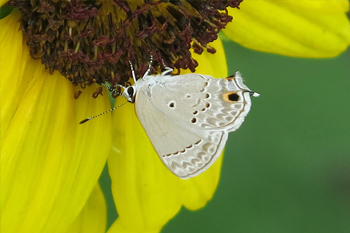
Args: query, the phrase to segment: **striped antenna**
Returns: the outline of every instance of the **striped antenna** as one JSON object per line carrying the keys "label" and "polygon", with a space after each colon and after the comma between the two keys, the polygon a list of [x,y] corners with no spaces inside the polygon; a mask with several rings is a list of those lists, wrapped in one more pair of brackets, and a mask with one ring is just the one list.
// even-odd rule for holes
{"label": "striped antenna", "polygon": [[129,102],[124,102],[126,103],[121,104],[110,109],[99,114],[85,119],[79,122],[79,124],[82,124],[88,121],[100,116],[113,111],[114,110],[122,106],[127,103]]}
{"label": "striped antenna", "polygon": [[[116,109],[122,106],[128,102],[126,102],[122,104],[110,109],[95,116],[90,117],[83,120],[78,123],[81,124],[82,124],[88,121],[105,114],[111,112]],[[123,94],[114,89],[110,86],[103,83],[100,84],[105,87],[112,93],[118,93],[116,94],[121,95]],[[150,71],[153,60],[153,57],[151,53],[150,58],[150,62],[148,68],[143,77],[147,76]],[[132,64],[130,60],[129,62],[132,74],[133,80],[134,78],[134,83],[136,83],[136,77],[134,69]],[[116,85],[120,87],[122,87],[125,91],[126,87],[123,86],[118,84]],[[169,72],[168,70],[167,73]],[[171,70],[172,72],[172,69]]]}
{"label": "striped antenna", "polygon": [[[121,95],[123,94],[118,91],[114,89],[110,86],[106,85],[105,83],[101,83],[101,85],[107,88],[109,92],[110,91],[112,93],[118,93],[116,94]],[[123,86],[118,84],[117,86],[122,87],[123,89],[127,89]]]}
{"label": "striped antenna", "polygon": [[[87,118],[79,122],[81,123],[78,124],[82,124],[88,121],[97,117],[113,111],[114,110],[122,106],[128,102],[126,102],[122,104],[114,107],[97,115]],[[109,90],[109,91],[113,93],[118,93],[116,94],[121,95],[123,94],[118,91],[114,89],[110,86],[103,83],[100,84],[105,87]],[[125,87],[121,85],[117,85],[125,89]]]}

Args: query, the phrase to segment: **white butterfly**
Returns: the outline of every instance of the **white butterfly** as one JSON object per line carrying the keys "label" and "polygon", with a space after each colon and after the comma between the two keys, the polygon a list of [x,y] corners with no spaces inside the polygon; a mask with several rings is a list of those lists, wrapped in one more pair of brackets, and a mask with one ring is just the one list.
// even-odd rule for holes
{"label": "white butterfly", "polygon": [[[220,155],[228,138],[228,133],[236,130],[243,122],[251,107],[251,96],[258,97],[258,93],[253,92],[244,84],[240,73],[236,72],[232,77],[216,79],[208,75],[197,74],[171,75],[172,69],[168,69],[158,76],[148,75],[149,69],[145,75],[131,86],[125,88],[122,94],[129,102],[135,103],[136,114],[158,155],[161,160],[170,171],[181,179],[187,179],[198,175],[208,169]],[[133,79],[136,80],[132,66]],[[86,118],[82,123],[93,118]]]}

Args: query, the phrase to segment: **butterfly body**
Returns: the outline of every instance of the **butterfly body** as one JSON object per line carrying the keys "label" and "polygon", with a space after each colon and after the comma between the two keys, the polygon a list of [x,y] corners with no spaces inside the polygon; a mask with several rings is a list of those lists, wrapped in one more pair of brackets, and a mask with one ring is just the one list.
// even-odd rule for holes
{"label": "butterfly body", "polygon": [[129,102],[135,102],[135,110],[139,120],[161,160],[170,171],[180,178],[185,179],[198,175],[210,167],[220,155],[228,138],[228,133],[236,130],[243,122],[251,107],[250,95],[259,96],[243,84],[243,79],[238,71],[233,77],[216,79],[208,75],[196,74],[174,75],[176,76],[162,74],[157,76],[147,75],[136,81],[134,85],[126,88],[122,94]]}

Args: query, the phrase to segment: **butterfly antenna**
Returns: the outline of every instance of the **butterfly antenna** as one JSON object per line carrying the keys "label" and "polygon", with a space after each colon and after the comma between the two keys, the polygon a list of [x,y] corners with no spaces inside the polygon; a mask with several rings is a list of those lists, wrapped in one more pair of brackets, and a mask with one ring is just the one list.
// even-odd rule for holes
{"label": "butterfly antenna", "polygon": [[79,124],[82,124],[88,121],[100,116],[113,111],[114,110],[122,106],[127,103],[129,102],[124,102],[126,103],[121,104],[110,109],[99,114],[85,119],[79,122]]}
{"label": "butterfly antenna", "polygon": [[[101,85],[107,88],[108,90],[109,91],[113,93],[118,93],[116,94],[121,95],[123,94],[110,86],[107,85],[103,83]],[[125,87],[119,84],[117,84],[117,86],[122,87],[124,90],[125,88]]]}
{"label": "butterfly antenna", "polygon": [[136,83],[136,78],[134,69],[132,64],[130,60],[129,61],[130,67],[132,74],[132,78],[133,76],[134,83]]}

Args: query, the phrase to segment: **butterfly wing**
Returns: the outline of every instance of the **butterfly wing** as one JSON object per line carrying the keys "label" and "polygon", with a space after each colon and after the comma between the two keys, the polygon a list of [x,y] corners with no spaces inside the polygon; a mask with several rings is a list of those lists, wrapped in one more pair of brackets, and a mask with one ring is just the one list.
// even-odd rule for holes
{"label": "butterfly wing", "polygon": [[218,131],[202,130],[194,132],[187,127],[186,124],[182,124],[171,119],[171,117],[165,114],[156,107],[153,102],[148,100],[148,96],[143,92],[139,91],[136,98],[135,105],[135,110],[140,122],[142,125],[158,155],[165,166],[173,173],[180,178],[185,179],[195,176],[201,173],[211,166],[220,155],[227,140],[227,132],[223,131]]}
{"label": "butterfly wing", "polygon": [[[135,103],[135,111],[152,144],[161,160],[169,170],[182,179],[186,179],[197,175],[203,172],[211,166],[220,155],[224,147],[228,137],[228,132],[232,131],[238,128],[243,121],[250,108],[250,97],[245,95],[239,86],[231,84],[229,80],[219,79],[214,79],[210,76],[191,74],[190,75],[155,77],[151,77],[149,82],[146,81],[137,92]],[[231,101],[228,95],[234,94]]]}
{"label": "butterfly wing", "polygon": [[[155,85],[152,89],[152,99],[155,105],[167,115],[171,116],[175,120],[190,123],[193,127],[197,127],[202,129],[234,131],[242,124],[251,107],[250,89],[244,85],[240,75],[237,71],[235,77],[215,79],[209,75],[191,74],[176,76],[167,76],[164,85]],[[156,96],[162,98],[153,98]]]}

